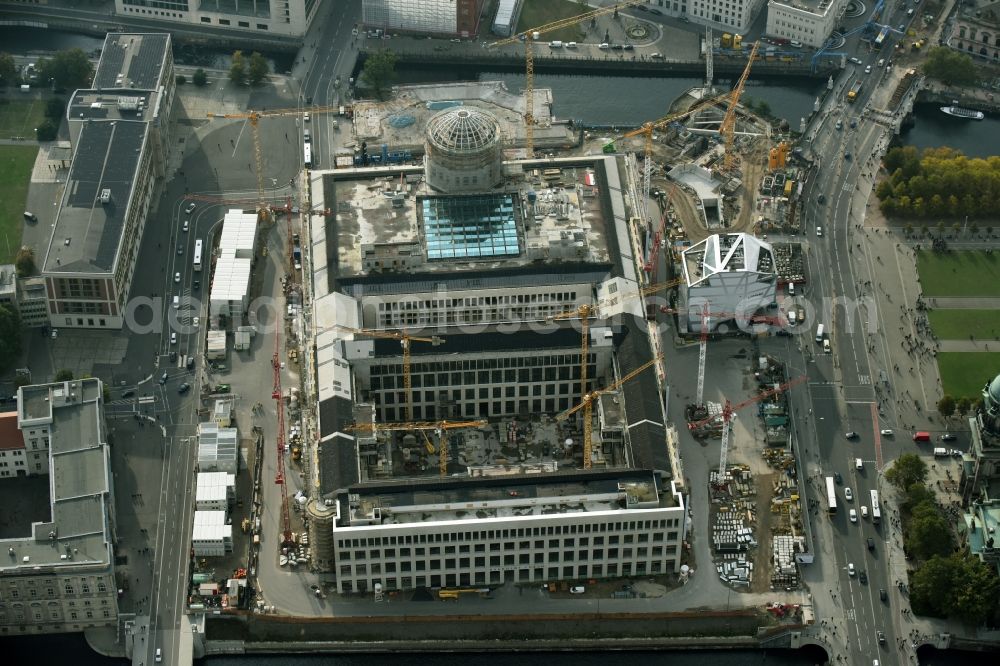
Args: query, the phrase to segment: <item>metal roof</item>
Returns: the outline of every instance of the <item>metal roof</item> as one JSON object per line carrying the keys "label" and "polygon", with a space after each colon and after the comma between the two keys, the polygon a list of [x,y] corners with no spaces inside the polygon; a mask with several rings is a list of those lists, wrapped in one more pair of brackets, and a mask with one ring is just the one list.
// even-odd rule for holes
{"label": "metal roof", "polygon": [[106,38],[93,83],[93,88],[130,88],[144,90],[156,90],[160,85],[165,63],[170,47],[170,35],[163,33],[109,33]]}
{"label": "metal roof", "polygon": [[444,111],[432,117],[428,122],[426,131],[428,140],[433,147],[450,153],[474,153],[498,144],[500,137],[500,124],[493,115],[483,110],[471,107],[461,107]]}

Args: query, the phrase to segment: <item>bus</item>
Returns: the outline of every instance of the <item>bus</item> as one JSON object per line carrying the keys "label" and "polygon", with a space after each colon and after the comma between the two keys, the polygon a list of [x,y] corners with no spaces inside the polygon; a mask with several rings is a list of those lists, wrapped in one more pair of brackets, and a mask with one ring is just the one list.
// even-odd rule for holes
{"label": "bus", "polygon": [[881,49],[888,35],[889,30],[889,26],[884,26],[874,40],[873,45],[875,49]]}
{"label": "bus", "polygon": [[309,168],[313,167],[312,166],[311,146],[308,142],[304,144],[304,149],[303,153],[304,157],[304,163],[305,167]]}
{"label": "bus", "polygon": [[193,270],[200,272],[202,268],[202,240],[198,239],[195,244],[193,264]]}
{"label": "bus", "polygon": [[834,478],[831,476],[826,477],[826,482],[828,505],[828,513],[833,514],[837,512],[837,503]]}
{"label": "bus", "polygon": [[874,489],[870,491],[871,499],[871,515],[873,523],[879,523],[881,515],[878,491]]}

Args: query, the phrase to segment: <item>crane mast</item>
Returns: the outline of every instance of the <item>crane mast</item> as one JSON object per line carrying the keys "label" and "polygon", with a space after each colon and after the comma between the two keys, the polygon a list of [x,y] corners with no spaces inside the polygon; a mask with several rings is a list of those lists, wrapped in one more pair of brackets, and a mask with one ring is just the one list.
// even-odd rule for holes
{"label": "crane mast", "polygon": [[277,469],[275,483],[281,486],[280,502],[281,506],[282,545],[292,544],[292,535],[290,523],[284,458],[285,446],[285,428],[284,409],[281,382],[280,345],[280,332],[275,332],[275,350],[272,358],[273,376],[273,388],[272,397],[276,400],[277,420],[276,446],[277,450]]}

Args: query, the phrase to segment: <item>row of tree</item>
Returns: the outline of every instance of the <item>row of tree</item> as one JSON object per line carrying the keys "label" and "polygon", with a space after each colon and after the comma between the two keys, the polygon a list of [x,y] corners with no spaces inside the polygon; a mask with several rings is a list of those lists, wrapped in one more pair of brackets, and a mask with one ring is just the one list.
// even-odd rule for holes
{"label": "row of tree", "polygon": [[1000,581],[994,568],[987,566],[965,549],[956,549],[950,523],[943,513],[932,492],[925,484],[927,477],[927,465],[917,454],[902,454],[886,472],[885,478],[904,494],[901,511],[905,550],[922,563],[911,574],[909,584],[910,602],[914,612],[920,615],[939,617],[951,617],[977,626],[1000,612]]}
{"label": "row of tree", "polygon": [[945,394],[938,402],[938,411],[945,418],[953,416],[956,412],[963,417],[971,411],[978,411],[982,406],[982,398],[973,398],[965,396],[956,399],[949,394]]}
{"label": "row of tree", "polygon": [[[58,89],[70,90],[89,86],[94,72],[93,66],[84,51],[77,48],[57,52],[53,57],[39,60],[36,66],[36,80],[38,84],[51,85]],[[14,58],[8,53],[0,53],[0,86],[18,85],[24,82],[18,71]]]}
{"label": "row of tree", "polygon": [[252,52],[248,59],[241,51],[235,51],[232,56],[229,77],[230,81],[239,86],[258,86],[265,81],[270,71],[267,61],[259,52]]}
{"label": "row of tree", "polygon": [[919,151],[911,146],[892,148],[886,155],[883,163],[890,174],[889,178],[881,182],[876,190],[882,212],[887,216],[901,218],[931,218],[952,217],[993,218],[1000,205],[1000,157],[970,158],[951,148],[930,148]]}
{"label": "row of tree", "polygon": [[928,50],[926,59],[922,67],[924,74],[930,78],[936,79],[950,85],[964,86],[974,84],[978,78],[977,69],[971,56],[957,51],[949,47],[939,46]]}

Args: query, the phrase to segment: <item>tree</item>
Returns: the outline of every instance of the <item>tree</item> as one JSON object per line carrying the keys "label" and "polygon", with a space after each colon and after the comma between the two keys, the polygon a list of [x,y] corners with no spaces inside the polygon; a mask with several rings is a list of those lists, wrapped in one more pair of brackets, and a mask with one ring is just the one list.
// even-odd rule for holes
{"label": "tree", "polygon": [[906,223],[904,226],[904,231],[907,236],[911,235],[913,231],[913,225],[910,223]]}
{"label": "tree", "polygon": [[888,481],[900,489],[906,489],[915,483],[923,483],[926,478],[927,472],[927,467],[925,462],[915,454],[909,453],[900,455],[885,474]]}
{"label": "tree", "polygon": [[949,417],[954,414],[956,407],[956,403],[954,399],[951,395],[945,394],[939,401],[937,406],[940,414],[945,417]]}
{"label": "tree", "polygon": [[18,277],[25,278],[35,274],[36,270],[35,258],[33,249],[28,246],[22,246],[15,255],[15,266]]}
{"label": "tree", "polygon": [[973,84],[977,79],[976,69],[972,57],[946,47],[934,47],[928,50],[923,69],[926,76],[937,79],[946,83],[962,86]]}
{"label": "tree", "polygon": [[972,405],[971,400],[967,396],[963,396],[956,401],[956,408],[958,412],[961,416],[965,416],[969,411]]}
{"label": "tree", "polygon": [[972,626],[979,626],[995,611],[1000,595],[1000,582],[995,571],[967,552],[956,552],[947,557],[937,556],[932,558],[913,573],[910,580],[910,602],[915,613],[940,617],[953,617]]}
{"label": "tree", "polygon": [[193,84],[198,87],[204,87],[208,82],[207,75],[203,68],[198,68],[194,73],[192,79]]}
{"label": "tree", "polygon": [[241,86],[246,84],[247,76],[247,68],[245,60],[241,51],[236,51],[233,53],[229,76],[230,81],[237,85]]}
{"label": "tree", "polygon": [[66,369],[61,369],[56,372],[54,379],[55,382],[70,381],[74,379],[74,374],[72,370]]}
{"label": "tree", "polygon": [[66,106],[64,101],[59,98],[51,98],[46,104],[45,113],[45,117],[50,119],[57,123],[60,122],[65,111]]}
{"label": "tree", "polygon": [[255,86],[259,85],[265,81],[270,71],[267,61],[259,52],[253,52],[250,57],[247,77],[250,85]]}
{"label": "tree", "polygon": [[93,73],[93,67],[84,51],[77,48],[57,52],[53,58],[40,60],[38,65],[39,81],[46,83],[52,82],[57,89],[70,89],[83,88],[89,86]]}
{"label": "tree", "polygon": [[179,74],[175,76],[175,81],[177,85],[183,85],[187,83],[187,78],[184,74]]}
{"label": "tree", "polygon": [[907,551],[921,560],[928,559],[936,555],[945,556],[949,555],[953,549],[952,536],[949,525],[935,505],[928,502],[924,502],[917,506],[916,514],[909,520],[904,537]]}
{"label": "tree", "polygon": [[371,88],[376,97],[381,99],[396,75],[395,69],[397,58],[395,53],[385,50],[381,50],[366,57],[361,76],[367,87]]}
{"label": "tree", "polygon": [[6,305],[0,305],[0,369],[7,369],[20,359],[22,348],[22,335],[20,318],[17,311]]}
{"label": "tree", "polygon": [[14,59],[9,53],[0,53],[0,87],[8,85],[13,85],[18,81],[17,68]]}
{"label": "tree", "polygon": [[36,137],[38,141],[54,141],[58,135],[58,125],[48,118],[38,125],[40,126],[36,130]]}
{"label": "tree", "polygon": [[950,562],[944,557],[936,556],[927,561],[911,575],[909,586],[910,602],[914,613],[920,615],[942,617],[946,614],[945,607],[945,601],[951,592],[952,584],[952,571]]}

